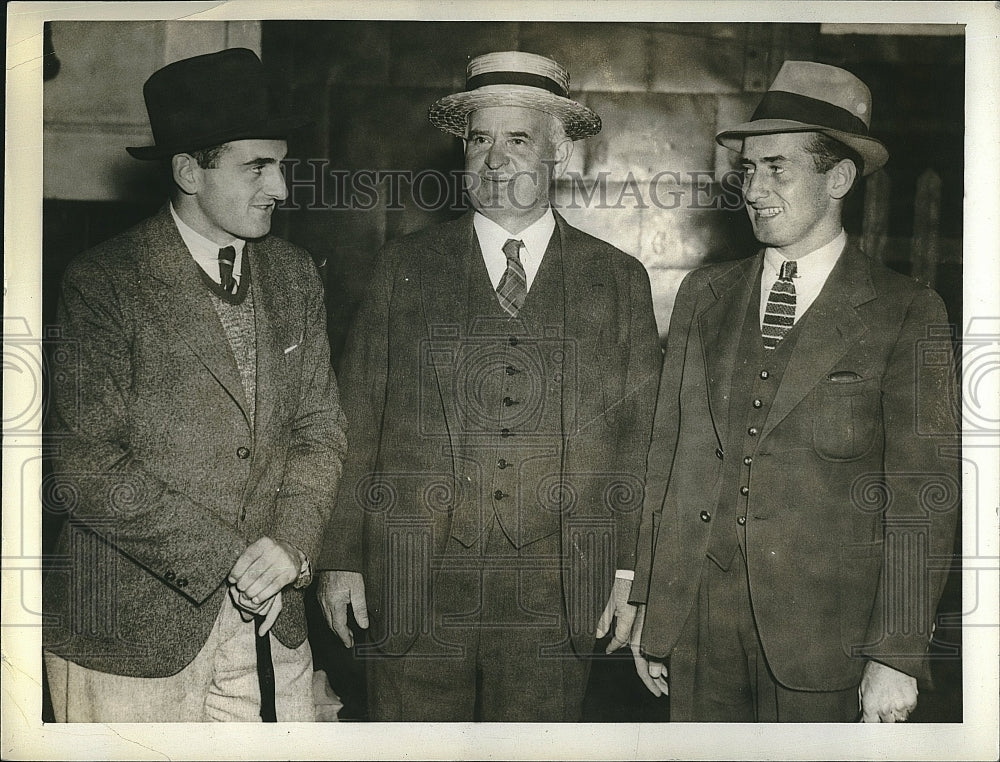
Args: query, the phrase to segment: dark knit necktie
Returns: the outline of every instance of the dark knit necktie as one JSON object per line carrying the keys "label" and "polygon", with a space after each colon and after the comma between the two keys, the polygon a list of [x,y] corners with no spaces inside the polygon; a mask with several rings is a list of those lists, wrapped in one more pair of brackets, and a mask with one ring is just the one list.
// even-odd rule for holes
{"label": "dark knit necktie", "polygon": [[507,259],[507,267],[497,287],[497,295],[502,308],[512,317],[516,317],[525,301],[527,293],[526,275],[519,257],[519,251],[523,244],[521,240],[509,239],[504,243],[502,249]]}
{"label": "dark knit necktie", "polygon": [[234,247],[228,246],[220,249],[218,258],[220,275],[220,284],[227,293],[233,293],[235,289],[235,280],[233,275],[236,252]]}
{"label": "dark knit necktie", "polygon": [[765,349],[771,350],[776,348],[778,344],[794,324],[796,308],[796,291],[793,279],[796,275],[797,266],[795,260],[788,260],[782,263],[780,273],[771,290],[766,304],[762,327],[762,336]]}

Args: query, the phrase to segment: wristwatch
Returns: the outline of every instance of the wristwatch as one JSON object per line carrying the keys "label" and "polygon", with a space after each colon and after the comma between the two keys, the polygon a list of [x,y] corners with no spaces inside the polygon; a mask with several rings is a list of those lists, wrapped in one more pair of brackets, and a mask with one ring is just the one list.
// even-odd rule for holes
{"label": "wristwatch", "polygon": [[312,576],[311,565],[309,560],[305,553],[299,551],[302,561],[300,567],[298,576],[293,584],[293,589],[302,589],[308,586],[312,580]]}

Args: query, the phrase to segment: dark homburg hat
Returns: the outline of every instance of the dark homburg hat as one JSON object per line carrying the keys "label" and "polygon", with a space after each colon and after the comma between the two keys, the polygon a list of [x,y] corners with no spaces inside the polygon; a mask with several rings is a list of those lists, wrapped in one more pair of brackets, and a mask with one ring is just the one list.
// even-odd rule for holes
{"label": "dark homburg hat", "polygon": [[562,66],[552,59],[540,55],[517,51],[505,51],[485,54],[473,58],[468,65],[466,91],[441,98],[430,107],[428,116],[432,125],[450,134],[465,138],[469,113],[479,109],[497,106],[517,106],[535,109],[551,114],[562,122],[568,139],[577,140],[597,134],[601,128],[601,118],[592,110],[569,98],[569,74]]}
{"label": "dark homburg hat", "polygon": [[308,122],[301,116],[276,114],[270,107],[263,64],[253,51],[243,48],[234,48],[176,61],[154,72],[144,84],[143,92],[155,146],[128,147],[127,151],[137,159],[159,159],[243,139],[282,139],[292,129]]}
{"label": "dark homburg hat", "polygon": [[869,136],[871,112],[871,95],[868,87],[856,76],[838,67],[808,61],[785,61],[750,121],[719,133],[716,137],[718,144],[735,151],[741,151],[744,137],[754,135],[799,132],[819,132],[827,135],[855,150],[864,160],[864,175],[870,174],[883,166],[888,158],[888,151],[880,141]]}

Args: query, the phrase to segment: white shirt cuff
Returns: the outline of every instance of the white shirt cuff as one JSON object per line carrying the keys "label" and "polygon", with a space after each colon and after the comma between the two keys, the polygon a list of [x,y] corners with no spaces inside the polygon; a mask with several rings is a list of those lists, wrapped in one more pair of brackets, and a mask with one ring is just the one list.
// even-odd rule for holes
{"label": "white shirt cuff", "polygon": [[621,579],[634,580],[634,570],[626,570],[620,569],[616,570],[615,577]]}

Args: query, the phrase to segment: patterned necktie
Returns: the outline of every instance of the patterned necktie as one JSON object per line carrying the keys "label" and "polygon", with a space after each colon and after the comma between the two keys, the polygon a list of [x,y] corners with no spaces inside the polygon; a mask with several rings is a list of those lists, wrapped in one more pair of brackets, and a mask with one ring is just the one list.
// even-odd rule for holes
{"label": "patterned necktie", "polygon": [[762,336],[765,349],[773,350],[792,327],[795,319],[796,303],[796,291],[793,279],[796,275],[797,263],[793,260],[787,260],[782,263],[779,278],[775,282],[769,294],[765,309],[762,327]]}
{"label": "patterned necktie", "polygon": [[235,289],[235,280],[233,276],[234,265],[236,253],[235,248],[230,245],[219,250],[219,257],[218,257],[220,276],[220,283],[223,289],[228,293],[233,293]]}
{"label": "patterned necktie", "polygon": [[512,317],[516,317],[525,302],[527,292],[526,277],[524,269],[519,257],[519,251],[523,244],[521,240],[509,239],[504,244],[502,249],[507,259],[507,267],[497,287],[497,295],[502,308]]}

